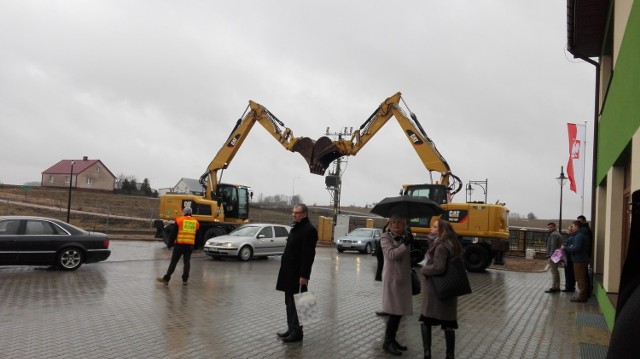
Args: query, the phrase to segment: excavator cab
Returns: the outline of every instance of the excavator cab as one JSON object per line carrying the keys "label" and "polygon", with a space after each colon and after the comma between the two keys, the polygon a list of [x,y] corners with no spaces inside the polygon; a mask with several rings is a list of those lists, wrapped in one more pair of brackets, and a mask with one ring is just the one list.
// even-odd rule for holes
{"label": "excavator cab", "polygon": [[441,205],[445,204],[449,202],[449,191],[446,185],[438,184],[417,184],[415,185],[407,185],[403,186],[403,190],[401,191],[401,195],[418,196],[428,197],[428,198]]}
{"label": "excavator cab", "polygon": [[249,187],[240,185],[235,185],[220,183],[217,187],[216,195],[219,203],[223,205],[225,218],[248,219],[249,217],[249,206],[250,194]]}
{"label": "excavator cab", "polygon": [[[402,195],[426,197],[441,205],[445,204],[449,202],[449,191],[447,186],[440,184],[416,184],[414,185],[404,185],[400,193]],[[415,218],[409,219],[409,226],[413,228],[415,227],[426,228],[426,229],[430,228],[432,217],[424,217],[420,218]]]}

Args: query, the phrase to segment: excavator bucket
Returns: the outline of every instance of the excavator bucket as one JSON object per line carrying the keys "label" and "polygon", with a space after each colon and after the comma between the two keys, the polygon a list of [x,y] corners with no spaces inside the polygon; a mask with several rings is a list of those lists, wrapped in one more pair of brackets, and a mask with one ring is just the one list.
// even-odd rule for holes
{"label": "excavator bucket", "polygon": [[300,153],[304,158],[307,163],[308,163],[310,167],[313,159],[313,153],[314,141],[307,137],[302,137],[297,139],[293,146],[292,151]]}
{"label": "excavator bucket", "polygon": [[327,137],[323,136],[316,141],[314,141],[307,137],[301,138],[293,145],[293,152],[299,152],[305,159],[309,166],[310,172],[314,174],[323,175],[330,164],[336,159],[342,156],[339,152],[337,146]]}
{"label": "excavator bucket", "polygon": [[324,175],[325,171],[332,162],[342,156],[339,152],[337,146],[327,137],[323,136],[316,141],[314,148],[314,161],[310,168],[311,173],[320,175]]}

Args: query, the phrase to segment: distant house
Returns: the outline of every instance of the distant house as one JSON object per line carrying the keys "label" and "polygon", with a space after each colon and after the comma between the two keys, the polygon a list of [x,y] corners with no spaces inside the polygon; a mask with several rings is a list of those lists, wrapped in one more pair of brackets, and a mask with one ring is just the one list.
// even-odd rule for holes
{"label": "distant house", "polygon": [[173,187],[173,192],[178,193],[186,193],[194,195],[204,195],[204,189],[197,179],[183,178]]}
{"label": "distant house", "polygon": [[86,189],[106,191],[112,191],[115,187],[116,178],[110,170],[99,160],[90,160],[85,155],[82,160],[62,160],[46,170],[42,172],[41,186],[46,187],[60,187],[65,188],[69,187],[71,182],[71,187],[79,189]]}

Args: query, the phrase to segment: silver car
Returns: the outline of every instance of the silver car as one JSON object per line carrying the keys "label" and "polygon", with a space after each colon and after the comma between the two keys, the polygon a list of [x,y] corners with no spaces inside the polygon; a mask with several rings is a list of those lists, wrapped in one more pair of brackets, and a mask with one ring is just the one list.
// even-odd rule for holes
{"label": "silver car", "polygon": [[338,252],[342,252],[346,250],[356,250],[362,253],[371,253],[375,250],[376,244],[380,239],[382,232],[380,229],[372,228],[356,228],[347,234],[346,236],[340,237],[336,240],[336,245]]}
{"label": "silver car", "polygon": [[283,254],[289,232],[291,228],[290,226],[274,224],[246,224],[225,235],[212,238],[205,243],[204,252],[209,256],[213,258],[230,257],[236,257],[242,261],[246,261],[254,257],[263,257]]}

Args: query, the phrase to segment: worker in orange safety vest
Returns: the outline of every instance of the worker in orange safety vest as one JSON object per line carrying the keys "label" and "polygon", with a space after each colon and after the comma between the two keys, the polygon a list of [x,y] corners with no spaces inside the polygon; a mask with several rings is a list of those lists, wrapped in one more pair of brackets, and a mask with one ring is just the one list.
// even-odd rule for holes
{"label": "worker in orange safety vest", "polygon": [[196,237],[196,233],[200,226],[198,221],[192,217],[192,209],[186,206],[183,210],[183,216],[176,218],[175,222],[178,227],[178,231],[172,255],[170,264],[165,275],[162,277],[155,278],[159,282],[168,285],[172,275],[175,270],[180,257],[183,257],[183,270],[182,279],[183,285],[187,285],[188,283],[190,267],[190,259],[194,248]]}

